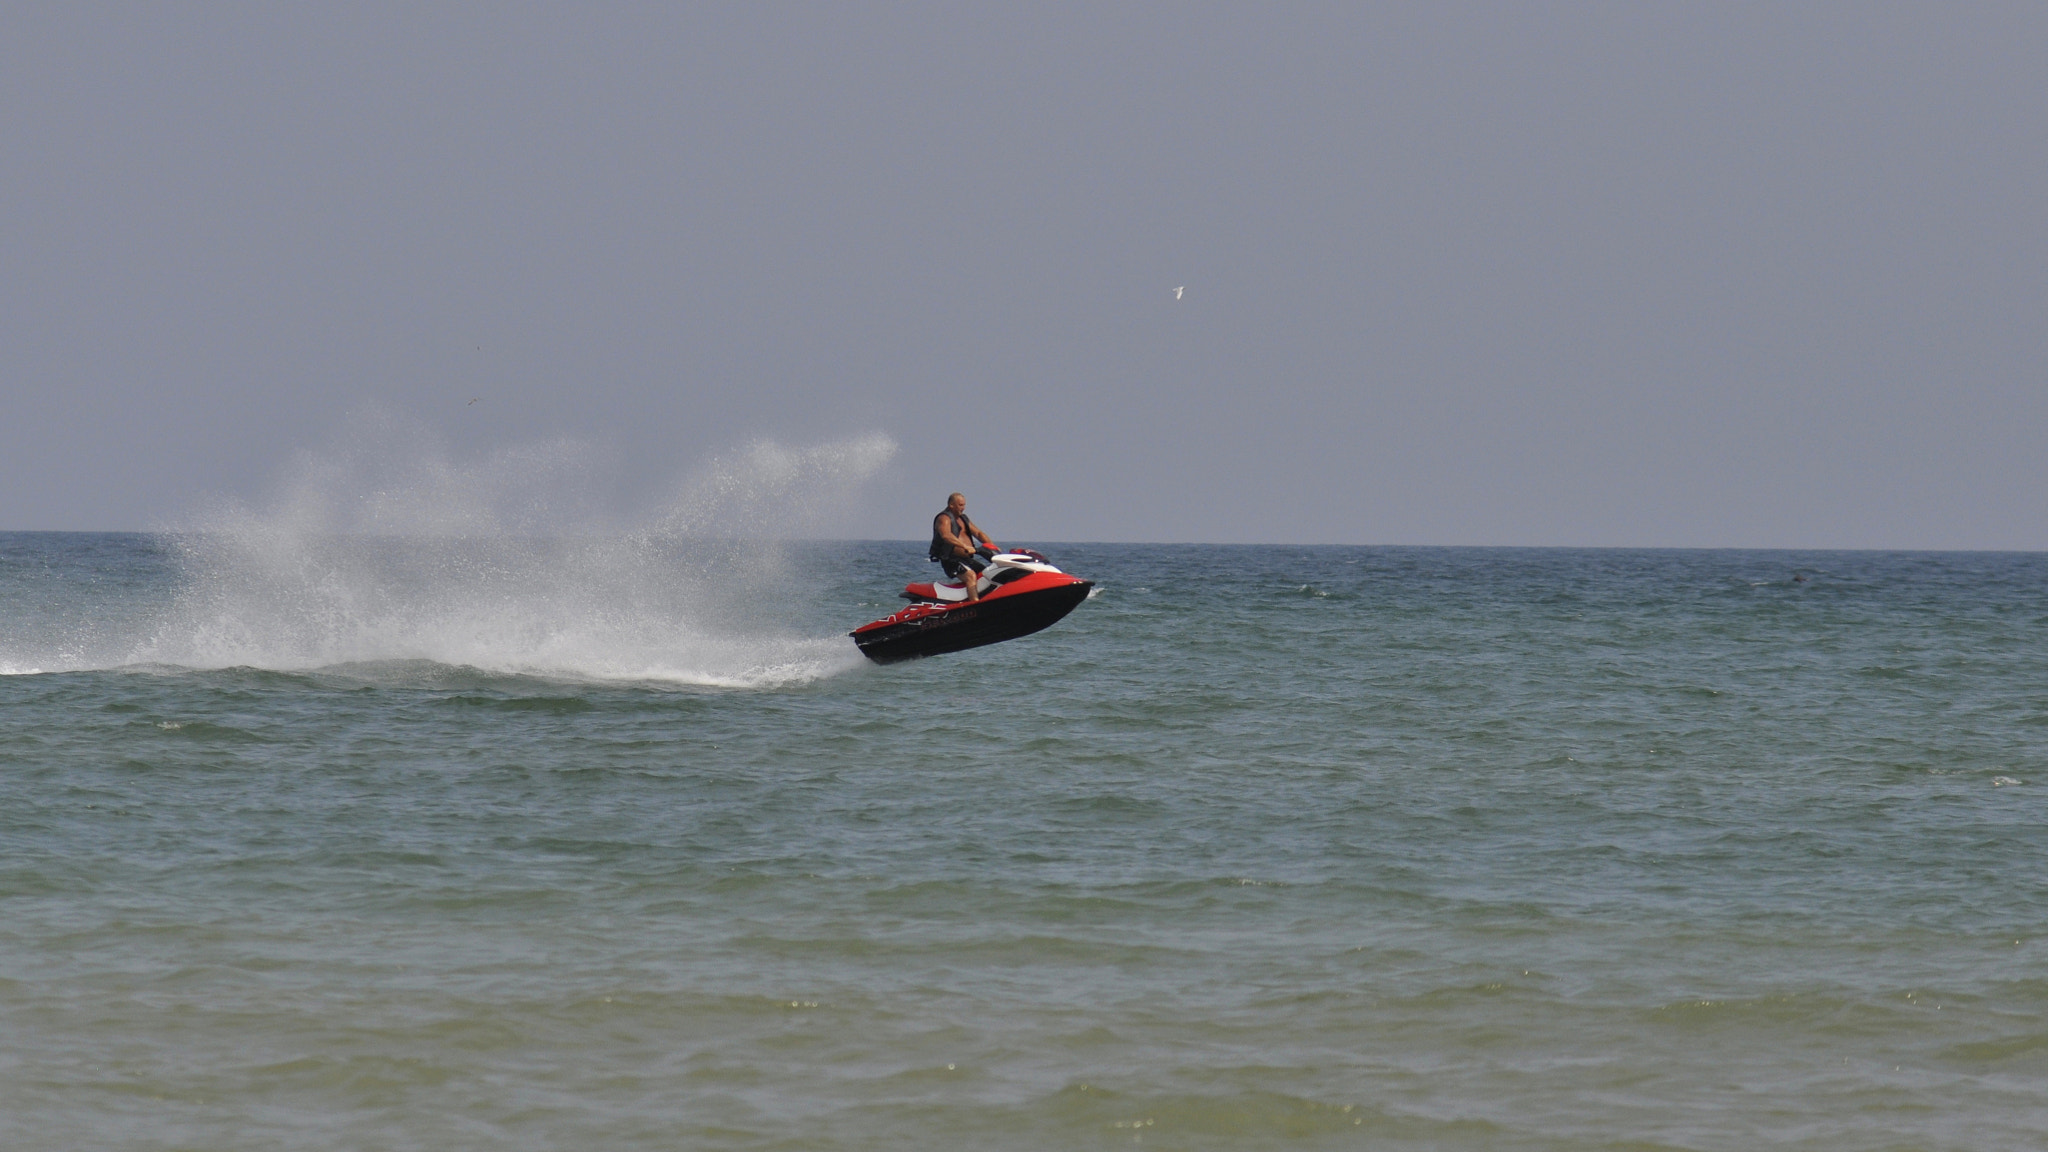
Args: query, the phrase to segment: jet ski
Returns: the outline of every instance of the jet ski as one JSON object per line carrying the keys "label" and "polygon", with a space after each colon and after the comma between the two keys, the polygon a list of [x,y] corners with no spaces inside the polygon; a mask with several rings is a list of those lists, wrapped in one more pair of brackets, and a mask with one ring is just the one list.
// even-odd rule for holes
{"label": "jet ski", "polygon": [[1039,554],[1028,550],[995,554],[977,580],[978,600],[969,604],[964,582],[912,583],[900,594],[912,604],[896,613],[850,632],[861,652],[876,663],[890,663],[963,650],[1008,640],[1040,631],[1064,617],[1087,596],[1094,583],[1064,573]]}

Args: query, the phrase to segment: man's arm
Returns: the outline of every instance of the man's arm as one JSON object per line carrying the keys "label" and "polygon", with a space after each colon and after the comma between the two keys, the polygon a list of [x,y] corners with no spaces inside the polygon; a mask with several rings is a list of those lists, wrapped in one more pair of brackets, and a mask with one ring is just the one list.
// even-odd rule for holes
{"label": "man's arm", "polygon": [[[968,533],[979,540],[993,550],[997,549],[996,543],[970,519],[966,521]],[[973,551],[970,546],[969,551]]]}

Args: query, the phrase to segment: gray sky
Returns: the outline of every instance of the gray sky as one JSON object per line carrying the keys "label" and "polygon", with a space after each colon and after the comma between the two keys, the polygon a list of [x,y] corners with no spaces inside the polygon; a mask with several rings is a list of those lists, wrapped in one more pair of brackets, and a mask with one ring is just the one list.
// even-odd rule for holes
{"label": "gray sky", "polygon": [[563,436],[592,444],[626,504],[703,458],[767,436],[792,447],[882,430],[902,444],[842,534],[914,538],[954,487],[999,539],[1501,544],[2048,548],[2048,6],[2029,4],[1426,5],[557,6],[15,5],[0,48],[0,528],[144,528],[220,493],[256,496],[353,413],[380,406],[467,454]]}

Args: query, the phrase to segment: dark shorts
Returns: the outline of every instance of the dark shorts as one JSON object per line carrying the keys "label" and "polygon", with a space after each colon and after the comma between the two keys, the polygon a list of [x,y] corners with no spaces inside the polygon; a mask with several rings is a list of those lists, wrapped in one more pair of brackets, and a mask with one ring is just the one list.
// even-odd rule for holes
{"label": "dark shorts", "polygon": [[973,555],[963,558],[946,558],[939,560],[945,575],[949,578],[959,578],[964,567],[971,567],[977,574],[983,572],[988,566],[988,561],[984,556],[988,549],[980,549]]}

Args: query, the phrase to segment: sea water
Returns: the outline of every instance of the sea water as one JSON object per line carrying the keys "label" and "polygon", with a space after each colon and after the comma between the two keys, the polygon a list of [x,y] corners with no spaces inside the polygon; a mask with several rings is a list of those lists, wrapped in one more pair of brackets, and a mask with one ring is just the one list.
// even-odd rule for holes
{"label": "sea water", "polygon": [[1032,541],[1098,592],[1047,633],[969,653],[875,668],[844,637],[929,573],[919,542],[774,546],[634,535],[197,535],[0,535],[0,818],[0,1145],[10,1149],[1756,1149],[2038,1149],[2048,1143],[2048,565],[2044,555],[1063,545]]}

